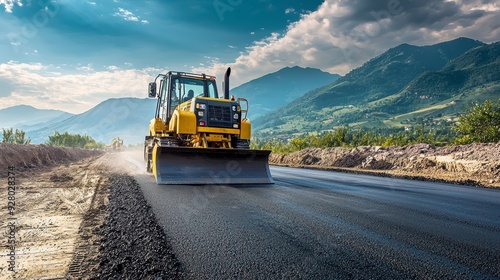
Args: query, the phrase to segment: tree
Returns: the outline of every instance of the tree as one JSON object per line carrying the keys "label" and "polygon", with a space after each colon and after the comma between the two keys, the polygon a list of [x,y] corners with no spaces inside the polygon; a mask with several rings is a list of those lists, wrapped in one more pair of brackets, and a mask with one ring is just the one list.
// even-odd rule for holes
{"label": "tree", "polygon": [[67,131],[62,134],[55,130],[54,135],[50,136],[46,144],[56,146],[74,147],[85,148],[102,148],[106,145],[100,142],[96,142],[94,139],[87,135],[73,134],[68,133]]}
{"label": "tree", "polygon": [[2,128],[3,139],[2,142],[7,143],[25,144],[29,144],[31,141],[30,137],[26,139],[25,136],[26,136],[24,131],[22,130],[16,129],[14,132],[13,128],[6,129]]}
{"label": "tree", "polygon": [[307,142],[307,138],[294,138],[290,141],[290,145],[293,151],[299,151],[303,149],[304,149],[309,146]]}
{"label": "tree", "polygon": [[487,100],[481,104],[476,103],[470,106],[466,110],[463,114],[459,116],[458,123],[453,129],[458,132],[459,136],[456,141],[457,143],[462,144],[477,142],[485,143],[492,142],[496,142],[500,141],[500,100],[495,101]]}
{"label": "tree", "polygon": [[333,133],[333,137],[334,145],[332,146],[346,146],[349,141],[348,140],[349,132],[349,128],[346,126],[340,126],[342,127],[338,127]]}
{"label": "tree", "polygon": [[2,128],[3,132],[3,138],[2,142],[7,143],[13,143],[13,130],[12,128],[5,130],[7,129]]}

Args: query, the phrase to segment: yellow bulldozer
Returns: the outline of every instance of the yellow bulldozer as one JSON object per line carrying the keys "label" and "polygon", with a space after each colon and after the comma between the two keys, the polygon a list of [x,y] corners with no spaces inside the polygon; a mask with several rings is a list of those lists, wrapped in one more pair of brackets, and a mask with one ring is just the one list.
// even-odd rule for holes
{"label": "yellow bulldozer", "polygon": [[268,161],[270,150],[250,150],[251,124],[247,118],[248,108],[248,101],[242,97],[235,100],[234,96],[229,97],[229,77],[232,69],[228,68],[225,75],[223,86],[224,91],[222,95],[218,93],[215,77],[206,75],[172,71],[157,76],[154,82],[149,83],[149,98],[157,98],[155,117],[149,123],[149,135],[145,136],[144,155],[147,171],[154,174],[157,184],[266,184],[273,183],[269,168]]}
{"label": "yellow bulldozer", "polygon": [[123,139],[119,137],[112,139],[110,146],[109,144],[110,149],[111,148],[115,151],[121,151],[123,148]]}

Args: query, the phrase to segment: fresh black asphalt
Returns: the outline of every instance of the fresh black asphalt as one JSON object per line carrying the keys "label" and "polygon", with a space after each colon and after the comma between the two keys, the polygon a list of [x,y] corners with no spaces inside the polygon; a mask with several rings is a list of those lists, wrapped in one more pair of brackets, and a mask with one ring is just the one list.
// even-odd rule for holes
{"label": "fresh black asphalt", "polygon": [[265,185],[203,186],[156,185],[152,176],[139,171],[134,175],[147,201],[163,229],[186,279],[367,279],[386,278],[395,279],[421,278],[434,279],[500,279],[500,190],[464,186],[322,171],[277,167],[270,167],[275,184]]}

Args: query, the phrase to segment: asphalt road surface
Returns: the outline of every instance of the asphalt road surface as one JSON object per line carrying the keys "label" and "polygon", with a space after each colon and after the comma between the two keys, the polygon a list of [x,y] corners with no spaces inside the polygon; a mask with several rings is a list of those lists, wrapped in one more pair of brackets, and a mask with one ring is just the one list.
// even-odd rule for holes
{"label": "asphalt road surface", "polygon": [[264,185],[217,186],[178,186],[156,185],[152,176],[141,173],[135,176],[160,223],[163,227],[188,278],[199,279],[317,279],[414,278],[493,279],[500,278],[500,190],[486,189],[455,185],[292,168],[272,167],[271,172],[276,184]]}

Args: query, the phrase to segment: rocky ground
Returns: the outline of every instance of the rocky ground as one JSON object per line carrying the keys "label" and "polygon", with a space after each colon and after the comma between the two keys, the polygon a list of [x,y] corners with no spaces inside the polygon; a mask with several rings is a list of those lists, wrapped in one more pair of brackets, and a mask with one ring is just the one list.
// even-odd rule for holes
{"label": "rocky ground", "polygon": [[311,148],[285,155],[271,154],[270,163],[280,165],[337,170],[351,172],[357,172],[414,179],[441,181],[478,186],[500,187],[500,143],[492,144],[476,144],[447,147],[438,147],[426,144],[420,144],[401,147],[383,147],[331,148],[325,149]]}
{"label": "rocky ground", "polygon": [[[179,279],[183,277],[182,269],[171,249],[168,239],[158,225],[137,184],[124,163],[116,160],[114,152],[52,147],[44,145],[20,145],[0,143],[0,260],[0,279],[79,279],[83,278],[104,279]],[[271,164],[339,170],[350,172],[364,172],[392,176],[463,183],[477,186],[500,187],[500,143],[492,144],[478,144],[449,147],[439,147],[423,144],[404,147],[374,147],[309,149],[287,155],[270,155]],[[9,271],[9,262],[14,251],[14,272]],[[15,181],[15,192],[8,188],[10,181]],[[9,209],[10,203],[15,201],[15,207]]]}

